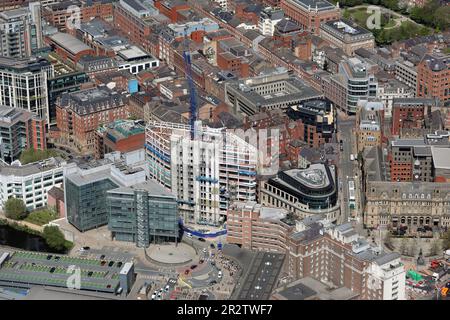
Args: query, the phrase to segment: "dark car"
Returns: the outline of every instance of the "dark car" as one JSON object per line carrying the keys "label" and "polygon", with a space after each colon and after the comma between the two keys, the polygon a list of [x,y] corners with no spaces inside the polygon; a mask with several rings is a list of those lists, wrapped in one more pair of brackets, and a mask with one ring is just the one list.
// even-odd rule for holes
{"label": "dark car", "polygon": [[210,283],[210,285],[214,285],[218,283],[217,282],[216,280],[212,280]]}
{"label": "dark car", "polygon": [[203,264],[204,262],[204,260],[202,258],[200,261],[199,259],[199,264]]}
{"label": "dark car", "polygon": [[47,258],[47,260],[50,260],[53,256],[52,255],[48,255]]}
{"label": "dark car", "polygon": [[187,271],[186,269],[184,273],[186,274],[184,275],[188,275],[190,271],[188,268]]}
{"label": "dark car", "polygon": [[84,248],[83,246],[83,250],[90,250],[90,247],[89,246],[85,246]]}
{"label": "dark car", "polygon": [[102,262],[101,260],[101,266],[104,266],[106,263],[107,262],[103,260]]}
{"label": "dark car", "polygon": [[215,245],[212,243],[211,242],[210,247],[213,249],[215,249]]}
{"label": "dark car", "polygon": [[193,270],[198,267],[197,266],[197,265],[193,265],[189,268],[192,270]]}
{"label": "dark car", "polygon": [[198,241],[203,242],[207,241],[203,238],[200,238],[199,236]]}
{"label": "dark car", "polygon": [[53,267],[50,269],[50,273],[54,273],[54,272],[56,268],[54,267]]}
{"label": "dark car", "polygon": [[105,257],[105,255],[101,255],[100,258],[100,259],[104,259]]}
{"label": "dark car", "polygon": [[117,265],[117,267],[121,268],[119,267],[121,267],[123,263],[122,262],[118,262]]}
{"label": "dark car", "polygon": [[89,271],[88,273],[88,277],[91,277],[93,273],[93,271]]}
{"label": "dark car", "polygon": [[113,266],[115,262],[114,261],[110,261],[108,265],[110,267],[112,267]]}

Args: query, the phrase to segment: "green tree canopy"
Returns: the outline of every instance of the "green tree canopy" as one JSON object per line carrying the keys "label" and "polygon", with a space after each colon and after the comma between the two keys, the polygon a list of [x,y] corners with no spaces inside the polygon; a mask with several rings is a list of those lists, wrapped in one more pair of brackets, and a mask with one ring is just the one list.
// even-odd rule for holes
{"label": "green tree canopy", "polygon": [[13,198],[9,198],[6,202],[4,206],[6,218],[7,217],[11,219],[18,220],[24,219],[27,215],[27,211],[26,207],[24,203],[21,199]]}
{"label": "green tree canopy", "polygon": [[63,234],[59,229],[57,226],[46,226],[43,231],[43,236],[47,244],[51,247],[59,251],[62,251],[66,249],[66,241]]}

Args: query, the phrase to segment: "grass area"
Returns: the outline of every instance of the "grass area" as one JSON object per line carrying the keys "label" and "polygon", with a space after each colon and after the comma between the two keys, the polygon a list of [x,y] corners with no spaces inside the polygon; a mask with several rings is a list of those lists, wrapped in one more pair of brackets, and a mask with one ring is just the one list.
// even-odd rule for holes
{"label": "grass area", "polygon": [[53,149],[39,150],[29,149],[25,149],[27,150],[23,150],[21,154],[19,159],[22,165],[39,161],[50,158],[51,157],[61,156],[61,153]]}
{"label": "grass area", "polygon": [[[384,44],[389,44],[396,41],[406,40],[418,36],[430,35],[433,31],[432,29],[410,21],[405,21],[395,28],[397,17],[390,16],[389,14],[381,14],[381,28],[370,30],[375,37],[377,44],[381,45]],[[367,13],[367,8],[348,8],[343,11],[343,17],[353,21],[361,27],[368,29],[367,24],[367,20],[372,13]]]}
{"label": "grass area", "polygon": [[40,226],[41,226],[46,224],[53,220],[57,219],[59,215],[55,212],[51,210],[47,209],[42,209],[44,210],[40,210],[32,212],[23,220]]}

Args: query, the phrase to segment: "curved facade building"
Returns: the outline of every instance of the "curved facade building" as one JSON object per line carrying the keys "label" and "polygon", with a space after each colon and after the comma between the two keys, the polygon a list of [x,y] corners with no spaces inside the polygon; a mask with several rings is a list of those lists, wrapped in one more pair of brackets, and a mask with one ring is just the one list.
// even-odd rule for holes
{"label": "curved facade building", "polygon": [[315,214],[326,214],[329,221],[336,221],[340,213],[340,209],[336,184],[336,174],[334,166],[328,166],[324,164],[312,164],[308,169],[295,169],[279,172],[277,176],[266,181],[262,181],[260,187],[260,200],[263,205],[283,208],[294,213],[299,218],[303,218]]}

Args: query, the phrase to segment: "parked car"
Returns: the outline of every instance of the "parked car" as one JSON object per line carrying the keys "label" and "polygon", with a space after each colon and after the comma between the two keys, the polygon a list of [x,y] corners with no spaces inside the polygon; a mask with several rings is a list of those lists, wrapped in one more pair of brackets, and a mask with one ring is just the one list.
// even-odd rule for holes
{"label": "parked car", "polygon": [[207,241],[203,238],[199,237],[198,239],[200,242],[204,242]]}
{"label": "parked car", "polygon": [[192,238],[193,237],[191,233],[187,233],[186,235],[188,235],[186,236]]}
{"label": "parked car", "polygon": [[190,271],[189,269],[186,269],[184,273],[186,274],[184,275],[188,275]]}
{"label": "parked car", "polygon": [[189,268],[192,270],[196,269],[197,267],[197,265],[193,265]]}
{"label": "parked car", "polygon": [[210,246],[211,249],[215,249],[215,247],[214,243],[211,243]]}
{"label": "parked car", "polygon": [[218,273],[218,277],[219,279],[222,278],[223,274],[222,271],[219,271]]}

